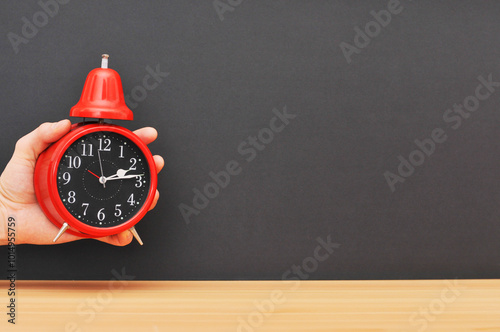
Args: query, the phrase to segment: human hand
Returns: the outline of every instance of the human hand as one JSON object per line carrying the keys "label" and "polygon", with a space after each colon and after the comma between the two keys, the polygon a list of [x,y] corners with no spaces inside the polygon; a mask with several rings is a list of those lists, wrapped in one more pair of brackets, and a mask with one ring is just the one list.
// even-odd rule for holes
{"label": "human hand", "polygon": [[[41,209],[36,199],[33,179],[36,161],[39,155],[52,143],[58,140],[70,131],[71,125],[70,120],[63,120],[56,123],[45,123],[19,140],[16,145],[13,155],[0,177],[0,245],[7,245],[7,218],[12,215],[16,221],[16,244],[54,244],[52,241],[58,231],[57,227],[49,221]],[[117,234],[96,239],[119,247],[126,245],[132,241],[133,235],[128,230]],[[133,132],[146,144],[153,142],[157,136],[157,132],[154,128],[146,127]],[[75,235],[65,233],[58,239],[57,243],[63,243],[83,239]],[[157,173],[163,168],[164,160],[160,155],[154,155]],[[154,208],[159,198],[159,193],[157,189],[150,211]]]}

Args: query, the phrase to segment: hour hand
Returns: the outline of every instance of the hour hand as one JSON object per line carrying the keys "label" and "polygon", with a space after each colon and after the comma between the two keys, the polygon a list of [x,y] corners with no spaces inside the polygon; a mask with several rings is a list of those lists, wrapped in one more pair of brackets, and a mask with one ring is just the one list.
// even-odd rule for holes
{"label": "hour hand", "polygon": [[108,177],[104,177],[107,179],[105,180],[116,178],[121,178],[129,171],[131,170],[129,169],[130,170],[118,169],[116,174],[112,175]]}
{"label": "hour hand", "polygon": [[123,179],[127,179],[136,178],[142,176],[144,176],[144,174],[136,174],[132,175],[116,176],[113,176],[105,178],[106,181],[116,180]]}
{"label": "hour hand", "polygon": [[121,179],[126,179],[135,178],[141,176],[145,175],[144,174],[124,175],[131,170],[118,169],[116,174],[112,175],[108,177],[104,177],[104,181],[114,180]]}

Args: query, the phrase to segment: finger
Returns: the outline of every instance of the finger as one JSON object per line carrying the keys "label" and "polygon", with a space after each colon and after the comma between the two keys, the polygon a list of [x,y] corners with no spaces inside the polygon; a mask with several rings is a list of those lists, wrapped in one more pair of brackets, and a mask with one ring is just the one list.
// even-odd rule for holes
{"label": "finger", "polygon": [[[85,239],[85,238],[75,235],[69,233],[65,233],[61,236],[54,242],[53,240],[56,234],[57,234],[52,227],[48,228],[38,228],[36,234],[30,231],[29,234],[26,234],[25,240],[20,241],[20,243],[33,244],[44,244],[42,245],[50,244],[55,245]],[[17,244],[17,238],[16,241]]]}
{"label": "finger", "polygon": [[156,167],[157,174],[158,173],[162,170],[162,169],[164,166],[164,160],[161,156],[157,155],[155,155],[153,156]]}
{"label": "finger", "polygon": [[36,129],[30,133],[19,139],[16,145],[13,157],[35,162],[39,155],[52,143],[58,140],[70,131],[71,127],[71,124],[69,120],[62,120],[55,123],[45,123],[41,125]]}
{"label": "finger", "polygon": [[159,192],[157,189],[155,195],[153,202],[150,207],[149,210],[149,211],[155,208],[156,205],[159,199]]}
{"label": "finger", "polygon": [[117,234],[99,238],[96,238],[96,240],[117,246],[124,246],[129,244],[132,242],[133,236],[130,231],[127,230]]}
{"label": "finger", "polygon": [[144,127],[146,128],[142,128],[135,131],[134,132],[145,144],[149,144],[155,140],[158,135],[157,130],[151,127]]}

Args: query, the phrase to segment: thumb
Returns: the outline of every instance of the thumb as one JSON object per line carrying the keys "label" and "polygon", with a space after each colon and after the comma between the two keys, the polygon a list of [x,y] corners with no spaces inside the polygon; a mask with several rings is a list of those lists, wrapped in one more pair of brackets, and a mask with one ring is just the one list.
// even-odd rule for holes
{"label": "thumb", "polygon": [[18,158],[26,160],[34,164],[39,155],[52,143],[58,140],[71,130],[71,124],[69,120],[63,120],[53,123],[44,123],[36,129],[23,137],[17,142],[13,156],[13,158]]}

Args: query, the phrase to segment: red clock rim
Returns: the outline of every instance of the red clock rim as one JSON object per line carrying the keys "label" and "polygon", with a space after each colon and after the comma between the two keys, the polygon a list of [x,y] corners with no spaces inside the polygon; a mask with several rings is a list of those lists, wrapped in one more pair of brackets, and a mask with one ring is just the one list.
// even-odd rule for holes
{"label": "red clock rim", "polygon": [[[139,137],[129,130],[123,127],[111,124],[103,124],[96,123],[92,124],[76,124],[81,126],[74,129],[71,135],[66,136],[62,138],[63,140],[67,137],[65,142],[57,147],[49,166],[48,176],[49,190],[49,195],[57,212],[72,229],[84,233],[81,235],[88,235],[98,237],[113,235],[129,229],[139,222],[148,211],[153,202],[157,186],[157,178],[156,167],[153,156],[147,146]],[[59,195],[56,183],[58,167],[64,153],[70,146],[70,145],[83,136],[95,132],[108,131],[120,134],[129,139],[138,146],[146,158],[150,172],[150,187],[146,199],[140,210],[127,221],[117,226],[102,228],[90,226],[76,219],[65,207]]]}

